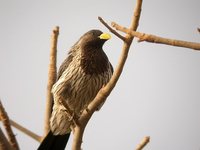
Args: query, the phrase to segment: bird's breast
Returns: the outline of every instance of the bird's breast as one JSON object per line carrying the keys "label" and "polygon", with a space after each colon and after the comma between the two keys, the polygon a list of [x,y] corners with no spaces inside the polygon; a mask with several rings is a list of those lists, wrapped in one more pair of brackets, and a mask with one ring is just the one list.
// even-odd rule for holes
{"label": "bird's breast", "polygon": [[59,80],[55,83],[53,87],[52,92],[54,96],[54,102],[58,104],[57,100],[61,95],[66,100],[70,108],[74,110],[74,111],[78,113],[88,105],[94,98],[100,89],[104,85],[108,82],[111,77],[112,73],[111,69],[106,69],[108,70],[100,73],[97,73],[89,74],[81,67],[81,63],[80,61],[78,62],[72,62],[69,66],[63,73]]}

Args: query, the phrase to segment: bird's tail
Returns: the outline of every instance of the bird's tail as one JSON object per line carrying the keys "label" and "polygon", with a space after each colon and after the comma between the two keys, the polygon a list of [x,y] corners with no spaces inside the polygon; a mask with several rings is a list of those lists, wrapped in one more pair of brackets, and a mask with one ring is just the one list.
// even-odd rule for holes
{"label": "bird's tail", "polygon": [[54,134],[50,131],[44,139],[40,145],[38,149],[39,150],[64,150],[68,141],[70,134],[71,133],[68,133],[64,135],[52,135]]}

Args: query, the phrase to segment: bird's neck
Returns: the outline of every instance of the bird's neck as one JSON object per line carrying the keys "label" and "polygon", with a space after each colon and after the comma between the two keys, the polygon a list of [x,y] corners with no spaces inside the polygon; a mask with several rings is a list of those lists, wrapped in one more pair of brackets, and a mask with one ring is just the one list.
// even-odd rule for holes
{"label": "bird's neck", "polygon": [[93,75],[94,74],[101,74],[107,71],[108,67],[108,59],[106,55],[102,49],[103,48],[90,48],[92,49],[87,48],[87,49],[82,51],[81,64],[81,66],[84,72],[87,74]]}

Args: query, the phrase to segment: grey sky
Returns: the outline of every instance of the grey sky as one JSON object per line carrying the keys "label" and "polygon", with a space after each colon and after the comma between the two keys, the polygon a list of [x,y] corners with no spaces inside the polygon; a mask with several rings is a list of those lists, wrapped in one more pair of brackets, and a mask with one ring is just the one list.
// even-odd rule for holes
{"label": "grey sky", "polygon": [[[151,143],[144,149],[149,150],[200,150],[200,144],[200,72],[199,68],[200,64],[200,52],[187,49],[146,43],[138,43],[134,41],[123,73],[117,85],[100,112],[95,113],[88,125],[84,136],[83,149],[88,150],[132,150],[145,135],[151,136]],[[76,0],[70,1],[63,0],[57,1],[37,0],[33,1],[29,0],[0,0],[0,18],[1,22],[0,35],[0,97],[10,117],[14,120],[26,127],[39,134],[43,134],[43,130],[45,102],[51,31],[56,25],[60,26],[60,32],[58,46],[58,67],[66,56],[68,50],[78,39],[81,35],[91,29],[96,28],[108,32],[106,28],[96,19],[99,15],[109,22],[114,21],[125,26],[129,26],[135,4],[135,0],[109,0],[104,0],[98,1],[90,0],[80,1]],[[144,0],[143,5],[140,24],[138,30],[144,32],[150,33],[166,37],[199,42],[200,36],[196,29],[200,24],[200,20],[199,11],[200,1],[196,0],[187,0],[189,1],[175,0],[162,1],[158,0]],[[122,42],[113,35],[111,40],[103,47],[114,67],[117,63],[122,43]],[[14,130],[17,136],[17,139],[22,150],[34,150],[40,144],[17,130]]]}

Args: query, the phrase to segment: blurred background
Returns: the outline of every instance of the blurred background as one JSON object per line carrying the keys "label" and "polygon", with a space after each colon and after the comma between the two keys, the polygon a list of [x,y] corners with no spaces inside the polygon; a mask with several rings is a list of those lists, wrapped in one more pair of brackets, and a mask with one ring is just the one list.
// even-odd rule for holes
{"label": "blurred background", "polygon": [[[131,46],[128,59],[121,77],[117,85],[100,111],[94,114],[87,127],[84,136],[82,148],[88,150],[133,150],[144,136],[151,136],[151,141],[144,149],[149,150],[200,150],[200,77],[200,52],[188,49],[162,45],[146,43],[147,42],[138,43],[135,39]],[[105,32],[109,31],[98,21],[97,17],[101,15],[108,23],[114,21],[124,26],[129,27],[132,16],[136,0],[103,0],[99,1],[87,0],[81,1],[75,0],[71,1],[61,0],[57,1],[51,0],[37,0],[33,1],[29,0],[0,0],[0,85],[0,98],[10,118],[38,134],[42,136],[43,130],[49,56],[50,44],[50,37],[53,27],[60,26],[60,33],[58,41],[58,68],[67,55],[67,52],[70,48],[79,38],[84,33],[91,29],[99,29]],[[185,1],[179,0],[170,0],[166,1],[154,0],[143,1],[141,17],[138,31],[154,34],[159,36],[196,42],[200,42],[200,35],[197,31],[197,27],[200,27],[200,20],[199,9],[200,1],[196,0]],[[116,66],[121,51],[122,41],[114,36],[105,44],[104,49],[113,65]],[[17,139],[22,150],[34,150],[38,147],[39,143],[19,131],[14,129]]]}

